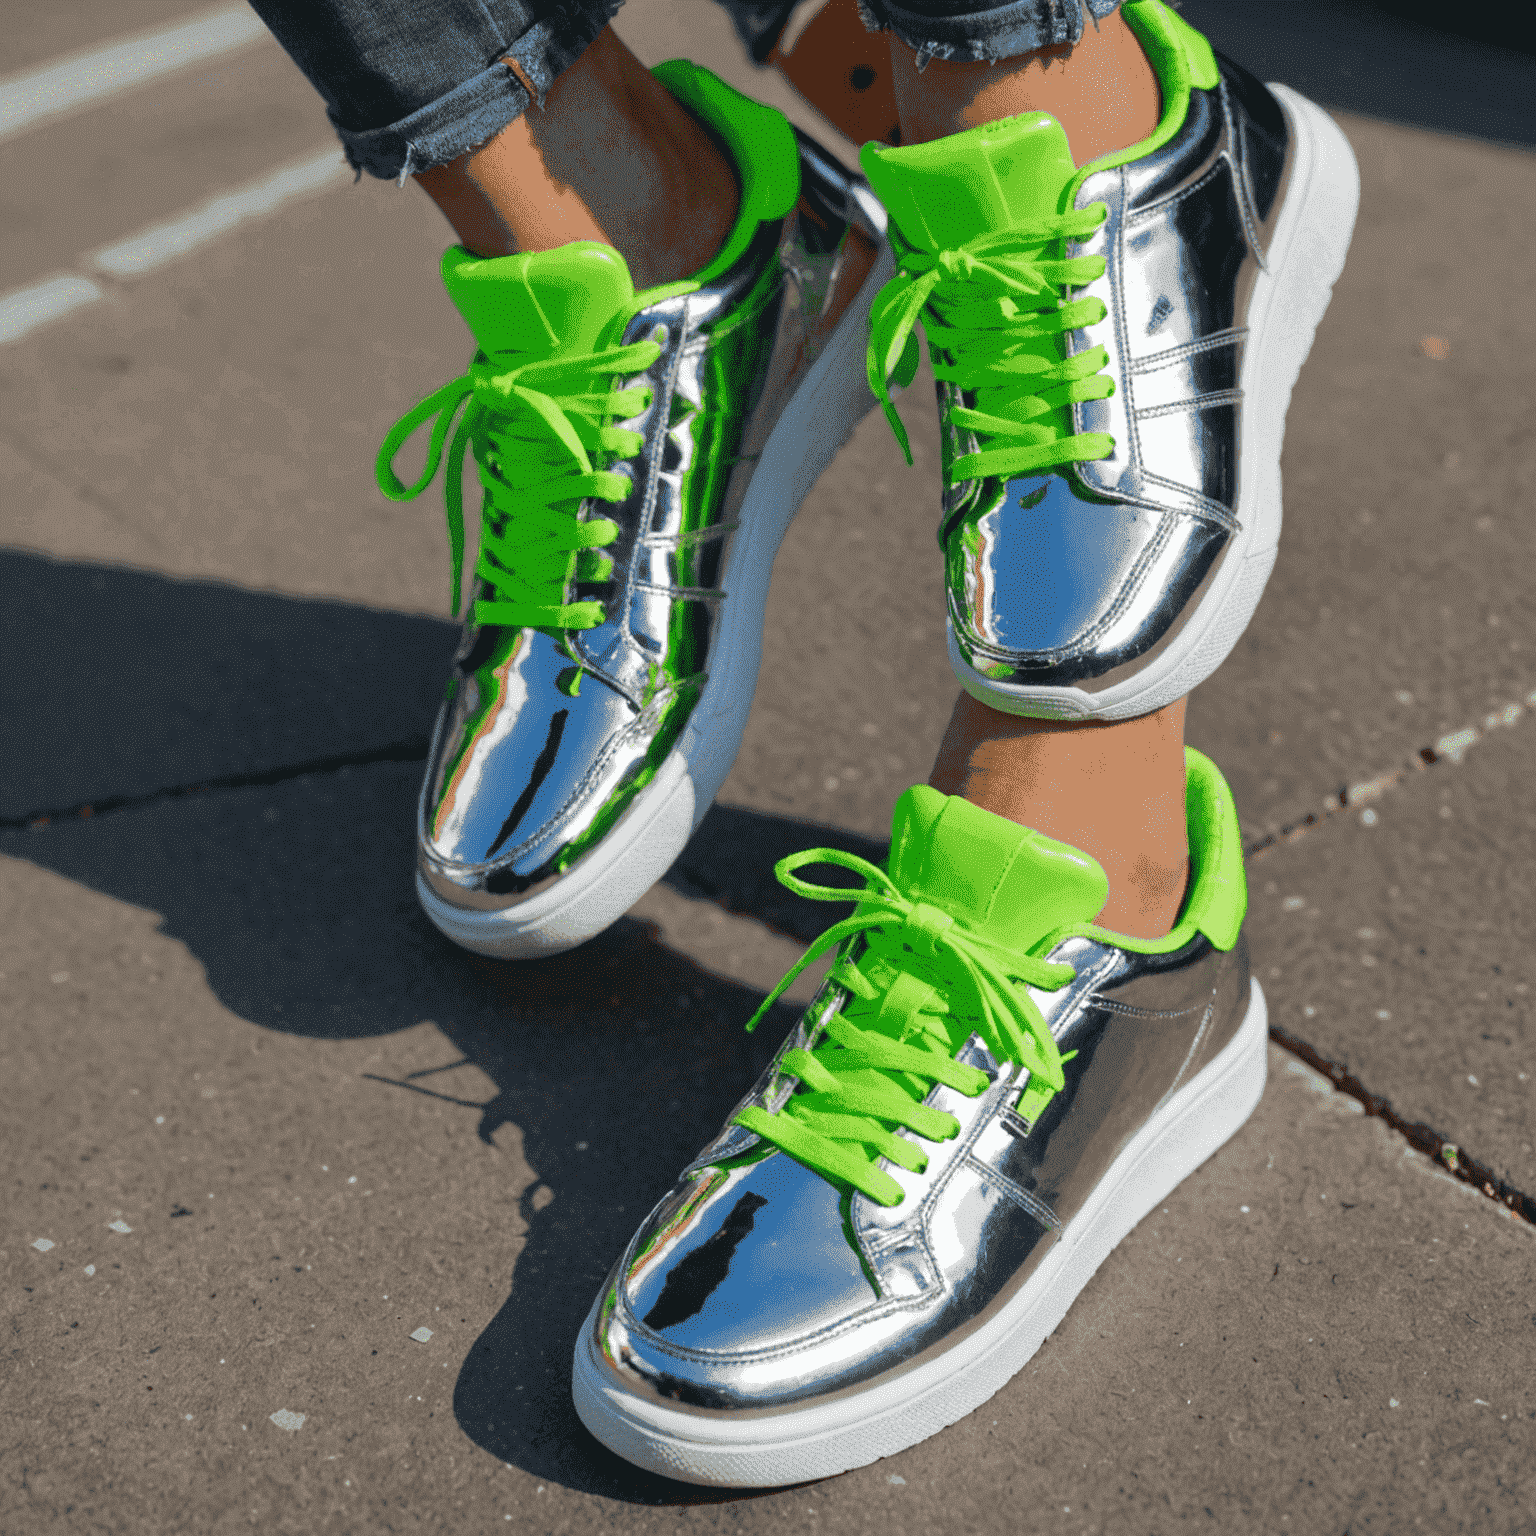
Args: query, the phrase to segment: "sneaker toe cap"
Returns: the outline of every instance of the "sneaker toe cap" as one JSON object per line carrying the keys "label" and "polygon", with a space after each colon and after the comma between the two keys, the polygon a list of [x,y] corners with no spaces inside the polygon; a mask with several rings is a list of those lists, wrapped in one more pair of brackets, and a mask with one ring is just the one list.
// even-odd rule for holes
{"label": "sneaker toe cap", "polygon": [[845,1225],[839,1191],[780,1152],[745,1167],[705,1169],[683,1180],[651,1216],[621,1261],[595,1313],[588,1345],[611,1385],[632,1396],[709,1410],[775,1408],[825,1390],[838,1348],[827,1342],[845,1333],[856,1353],[863,1349],[846,1326],[881,1302]]}
{"label": "sneaker toe cap", "polygon": [[464,666],[442,711],[421,797],[418,824],[418,867],[426,883],[446,902],[466,910],[494,910],[513,906],[553,883],[570,863],[569,851],[643,768],[656,735],[655,723],[607,683],[587,675],[574,697],[562,685],[572,664],[545,635],[513,630],[478,666]]}
{"label": "sneaker toe cap", "polygon": [[945,539],[950,619],[966,661],[986,675],[1007,675],[1015,670],[1050,671],[1065,679],[1093,677],[1155,646],[1179,621],[1229,538],[1228,530],[1186,514],[1087,498],[1062,475],[1049,475],[989,483],[982,502],[962,516]]}

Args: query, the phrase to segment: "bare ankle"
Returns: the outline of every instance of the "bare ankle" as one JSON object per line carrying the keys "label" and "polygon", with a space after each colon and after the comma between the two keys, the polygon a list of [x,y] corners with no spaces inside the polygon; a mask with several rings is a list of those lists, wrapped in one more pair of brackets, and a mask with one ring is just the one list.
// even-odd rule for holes
{"label": "bare ankle", "polygon": [[930,782],[934,786],[1080,849],[1098,860],[1109,880],[1109,898],[1098,920],[1104,926],[1136,937],[1155,938],[1168,933],[1178,918],[1188,880],[1188,843],[1184,802],[1183,699],[1152,715],[1117,723],[1046,721],[1004,715],[962,694],[942,744]]}
{"label": "bare ankle", "polygon": [[1172,930],[1182,908],[1189,882],[1190,866],[1186,841],[1181,858],[1174,850],[1161,851],[1162,839],[1155,839],[1161,856],[1140,852],[1131,860],[1129,869],[1117,868],[1111,879],[1109,897],[1097,920],[1100,925],[1115,932],[1145,938],[1160,938]]}
{"label": "bare ankle", "polygon": [[1138,142],[1153,133],[1161,116],[1161,92],[1157,75],[1134,33],[1118,11],[1096,23],[1089,17],[1080,41],[994,62],[960,62],[932,59],[919,71],[915,52],[892,35],[890,41],[894,85],[904,144],[924,142],[1025,112],[1045,110],[1061,122],[1077,165]]}
{"label": "bare ankle", "polygon": [[551,88],[542,108],[535,105],[484,145],[449,164],[420,174],[415,178],[439,206],[468,250],[487,256],[552,249],[577,239],[613,244],[623,256],[639,289],[685,278],[706,265],[721,248],[735,221],[739,197],[734,170],[716,143],[607,28]]}

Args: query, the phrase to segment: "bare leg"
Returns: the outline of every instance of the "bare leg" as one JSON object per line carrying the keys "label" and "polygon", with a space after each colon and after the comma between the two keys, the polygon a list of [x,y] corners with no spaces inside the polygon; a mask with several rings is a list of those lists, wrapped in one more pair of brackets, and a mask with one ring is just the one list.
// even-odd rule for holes
{"label": "bare leg", "polygon": [[1151,715],[1120,723],[1069,723],[1004,716],[964,694],[958,702],[931,777],[931,784],[1088,852],[1105,868],[1111,893],[1099,921],[1116,931],[1146,937],[1160,936],[1172,927],[1187,883],[1188,855],[1184,795],[1183,733],[1185,701],[1179,701]]}
{"label": "bare leg", "polygon": [[923,142],[1024,112],[1047,111],[1060,121],[1078,165],[1141,140],[1155,129],[1161,114],[1161,94],[1157,76],[1135,36],[1118,11],[1096,24],[1088,18],[1081,41],[991,63],[962,63],[933,59],[919,72],[914,51],[892,35],[890,42],[894,85],[904,144]]}
{"label": "bare leg", "polygon": [[[1183,753],[1184,700],[1141,719],[1112,724],[1061,722],[1011,717],[961,695],[930,779],[935,786],[1071,844],[1094,856],[1106,870],[1111,893],[1099,921],[1118,931],[1147,938],[1165,934],[1177,918],[1188,876]],[[891,38],[893,76],[904,144],[922,142],[1028,111],[1048,111],[1062,124],[1078,164],[1139,141],[1155,129],[1162,109],[1158,79],[1134,35],[1117,12],[1094,27],[1090,20],[1079,43],[991,64],[931,61],[919,72],[913,50]]]}
{"label": "bare leg", "polygon": [[[682,278],[706,264],[723,242],[735,218],[738,192],[730,166],[710,138],[607,29],[554,85],[543,109],[533,108],[479,150],[417,177],[471,251],[484,255],[546,249],[585,238],[615,245],[624,256],[639,287]],[[1110,878],[1111,895],[1102,917],[1107,926],[1148,936],[1167,931],[1177,914],[1188,870],[1183,807],[1182,702],[1142,721],[1082,727],[1003,716],[962,696],[934,772],[934,785],[1070,842],[1099,858]],[[892,39],[894,77],[905,143],[913,143],[1028,110],[1049,110],[1062,122],[1080,162],[1143,137],[1155,127],[1160,107],[1158,82],[1133,35],[1117,15],[1087,30],[1078,45],[993,64],[930,63],[919,73],[912,50]],[[856,263],[862,270],[874,253],[860,252]]]}
{"label": "bare leg", "polygon": [[614,245],[625,258],[638,288],[681,279],[706,266],[723,244],[737,216],[738,190],[731,166],[712,139],[635,58],[609,27],[604,30],[575,63],[554,82],[542,109],[534,106],[479,149],[415,178],[441,209],[467,249],[484,257],[550,249],[579,239]]}

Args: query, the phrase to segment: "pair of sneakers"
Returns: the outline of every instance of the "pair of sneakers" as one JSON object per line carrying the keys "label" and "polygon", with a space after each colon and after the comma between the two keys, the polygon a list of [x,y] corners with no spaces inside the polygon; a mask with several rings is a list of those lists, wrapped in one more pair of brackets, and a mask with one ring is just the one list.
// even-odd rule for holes
{"label": "pair of sneakers", "polygon": [[[1250,619],[1275,558],[1281,518],[1279,452],[1288,398],[1346,254],[1359,188],[1349,145],[1326,114],[1287,88],[1262,86],[1157,0],[1127,0],[1124,13],[1160,76],[1163,117],[1147,141],[1078,169],[1057,121],[1035,112],[920,146],[864,148],[861,181],[770,110],[682,61],[657,74],[728,151],[740,182],[740,215],[720,255],[694,279],[636,293],[619,253],[595,243],[484,261],[452,249],[442,275],[480,348],[467,373],[405,416],[380,450],[380,486],[394,498],[416,495],[445,467],[457,612],[466,453],[484,489],[471,603],[420,798],[418,892],[429,917],[453,940],[485,954],[528,959],[578,945],[626,911],[678,856],[736,757],[756,679],[770,565],[791,518],[830,459],[878,398],[905,444],[890,388],[912,379],[921,323],[939,383],[949,652],[962,686],[1011,713],[1115,721],[1179,699],[1222,661]],[[848,900],[793,873],[816,861],[854,868],[866,881],[857,909],[812,948],[837,954],[824,986],[762,1079],[649,1217],[617,1264],[576,1345],[577,1410],[598,1439],[642,1467],[691,1481],[738,1486],[794,1483],[859,1465],[912,1444],[976,1408],[1026,1362],[1121,1236],[1244,1122],[1264,1087],[1266,1020],[1241,935],[1246,896],[1236,815],[1214,764],[1186,755],[1191,887],[1173,933],[1147,942],[1097,928],[1106,877],[1087,854],[921,785],[900,798],[885,870],[827,848],[782,861],[779,877],[806,896]],[[390,467],[406,437],[431,422],[426,470],[407,488]]]}

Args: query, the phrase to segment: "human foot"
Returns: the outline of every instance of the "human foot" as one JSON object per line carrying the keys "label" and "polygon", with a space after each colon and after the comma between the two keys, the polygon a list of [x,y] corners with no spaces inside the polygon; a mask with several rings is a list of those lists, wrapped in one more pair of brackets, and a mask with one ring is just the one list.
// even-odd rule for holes
{"label": "human foot", "polygon": [[1087,855],[925,786],[907,792],[895,811],[889,875],[846,854],[816,849],[779,864],[784,883],[824,899],[847,901],[848,890],[802,886],[793,869],[834,861],[867,879],[863,904],[812,948],[841,947],[828,980],[755,1090],[642,1226],[595,1303],[576,1346],[573,1383],[577,1412],[599,1441],[645,1469],[693,1482],[729,1486],[783,1485],[827,1476],[911,1446],[975,1409],[1024,1366],[1119,1240],[1244,1123],[1264,1088],[1267,1018],[1240,933],[1247,898],[1235,812],[1215,765],[1190,752],[1187,807],[1193,875],[1180,922],[1165,940],[1145,942],[1093,926],[1107,884]]}
{"label": "human foot", "polygon": [[1064,719],[1122,720],[1150,713],[1185,695],[1223,660],[1250,619],[1275,558],[1281,518],[1279,455],[1288,396],[1345,258],[1359,186],[1349,145],[1327,114],[1284,87],[1268,89],[1224,59],[1159,0],[1132,0],[1122,11],[1157,70],[1163,115],[1151,138],[1079,170],[1057,120],[1036,112],[902,149],[867,145],[861,160],[890,217],[899,273],[876,303],[869,363],[872,388],[912,377],[921,319],[939,383],[945,491],[941,537],[946,556],[950,657],[964,689],[1001,712]]}
{"label": "human foot", "polygon": [[[739,96],[706,72],[682,63],[662,67],[662,81],[731,151],[742,191],[740,215],[719,256],[694,279],[636,293],[620,253],[596,242],[482,261],[460,248],[444,257],[444,280],[481,348],[468,374],[408,413],[380,450],[380,485],[396,499],[419,493],[430,480],[459,409],[469,404],[447,455],[446,478],[456,564],[463,545],[456,496],[463,451],[473,452],[485,490],[473,598],[423,785],[418,822],[418,894],[433,923],[466,948],[513,958],[558,952],[591,937],[627,910],[679,854],[736,756],[755,684],[768,576],[779,541],[805,494],[872,402],[859,369],[869,301],[891,269],[873,199],[775,112]],[[406,436],[435,417],[427,474],[406,488],[388,466]]]}

